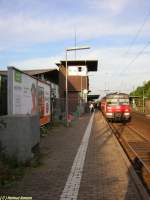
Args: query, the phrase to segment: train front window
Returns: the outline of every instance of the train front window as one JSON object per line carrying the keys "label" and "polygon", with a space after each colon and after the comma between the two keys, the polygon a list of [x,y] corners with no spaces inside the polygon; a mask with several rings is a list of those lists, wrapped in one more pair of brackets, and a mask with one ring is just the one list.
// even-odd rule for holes
{"label": "train front window", "polygon": [[107,104],[111,106],[116,106],[120,104],[117,102],[108,102]]}
{"label": "train front window", "polygon": [[111,99],[107,100],[107,105],[111,106],[115,106],[119,105],[119,103],[117,99]]}
{"label": "train front window", "polygon": [[129,105],[129,99],[119,99],[119,105]]}
{"label": "train front window", "polygon": [[112,106],[126,105],[129,105],[129,100],[127,99],[108,99],[107,101],[107,105]]}

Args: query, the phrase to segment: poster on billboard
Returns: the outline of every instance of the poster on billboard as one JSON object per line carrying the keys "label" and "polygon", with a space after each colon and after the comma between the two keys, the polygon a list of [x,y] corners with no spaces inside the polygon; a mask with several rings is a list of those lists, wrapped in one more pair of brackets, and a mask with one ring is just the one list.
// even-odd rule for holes
{"label": "poster on billboard", "polygon": [[37,112],[37,80],[25,74],[18,70],[14,69],[12,74],[13,76],[12,85],[13,92],[12,90],[13,99],[12,114],[21,114],[25,115],[28,114],[35,115]]}
{"label": "poster on billboard", "polygon": [[8,98],[9,114],[20,115],[34,115],[39,113],[40,117],[40,125],[43,125],[50,122],[50,87],[51,86],[46,83],[40,81],[21,71],[11,67],[11,68],[8,69],[8,81],[9,83]]}
{"label": "poster on billboard", "polygon": [[38,81],[38,104],[40,119],[40,124],[43,125],[48,123],[49,121],[50,123],[50,85],[46,84],[42,82]]}

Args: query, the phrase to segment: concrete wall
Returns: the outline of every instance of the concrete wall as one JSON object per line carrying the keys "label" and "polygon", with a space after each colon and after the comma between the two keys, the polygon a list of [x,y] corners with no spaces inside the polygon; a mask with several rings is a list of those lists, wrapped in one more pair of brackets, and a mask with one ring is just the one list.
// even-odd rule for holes
{"label": "concrete wall", "polygon": [[20,162],[24,162],[29,160],[33,157],[32,148],[37,144],[40,142],[40,131],[39,118],[36,114],[36,116],[25,116],[19,115],[21,116],[1,116],[0,119],[0,144],[2,147],[3,151],[2,151],[6,156],[15,158]]}

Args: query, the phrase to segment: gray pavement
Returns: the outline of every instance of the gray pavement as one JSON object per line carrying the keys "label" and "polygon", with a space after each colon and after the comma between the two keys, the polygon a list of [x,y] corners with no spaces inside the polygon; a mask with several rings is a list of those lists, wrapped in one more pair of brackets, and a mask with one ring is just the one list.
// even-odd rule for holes
{"label": "gray pavement", "polygon": [[84,168],[82,179],[78,196],[78,200],[92,199],[93,200],[138,200],[142,199],[136,187],[123,158],[117,146],[113,136],[110,131],[104,119],[100,113],[96,113],[94,123],[90,140],[86,158]]}
{"label": "gray pavement", "polygon": [[[85,160],[80,158],[80,162],[83,162],[83,170],[79,170],[81,177],[81,183],[77,181],[79,185],[77,199],[80,200],[141,200],[140,196],[128,171],[129,171],[120,152],[117,147],[113,137],[110,132],[100,112],[96,113],[92,128],[91,137],[89,134],[89,145],[88,140],[82,141],[85,132],[91,115],[86,115],[83,117],[75,124],[71,127],[67,128],[63,127],[59,127],[51,131],[51,132],[46,138],[42,139],[41,146],[41,152],[44,156],[42,166],[35,169],[31,169],[27,171],[22,181],[10,188],[6,189],[0,189],[0,195],[23,196],[32,196],[36,200],[59,200],[65,186],[74,162],[76,156],[81,143],[84,147],[84,143],[88,144],[87,153],[83,147],[80,151],[86,156]],[[73,197],[69,199],[76,199]]]}

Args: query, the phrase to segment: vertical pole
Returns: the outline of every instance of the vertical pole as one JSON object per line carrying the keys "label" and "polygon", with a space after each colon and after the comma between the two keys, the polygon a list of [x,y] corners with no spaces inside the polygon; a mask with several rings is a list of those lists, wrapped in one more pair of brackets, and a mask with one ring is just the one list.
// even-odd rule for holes
{"label": "vertical pole", "polygon": [[81,78],[81,99],[83,97],[82,92],[82,75]]}
{"label": "vertical pole", "polygon": [[145,110],[145,107],[144,102],[145,104],[144,99],[144,86],[143,89],[143,114]]}
{"label": "vertical pole", "polygon": [[65,87],[66,93],[65,103],[66,113],[66,124],[68,128],[68,71],[67,58],[67,49],[66,51],[66,85],[65,83],[66,89]]}
{"label": "vertical pole", "polygon": [[[75,30],[75,50],[76,48],[76,28]],[[75,51],[75,61],[76,59],[76,49]]]}
{"label": "vertical pole", "polygon": [[14,73],[15,73],[12,67],[8,67],[8,73],[7,86],[8,90],[7,88],[7,114],[10,115],[15,114],[15,109],[13,105],[14,104],[13,100],[14,102],[13,95],[14,90],[13,88],[14,82],[13,78],[14,80]]}
{"label": "vertical pole", "polygon": [[80,115],[82,112],[82,105],[83,101],[82,103],[83,98],[82,89],[82,75],[81,77],[81,81],[80,79],[81,83],[80,88],[81,86],[80,90],[81,89],[80,102]]}
{"label": "vertical pole", "polygon": [[88,90],[88,76],[86,76],[86,91],[87,89],[86,97],[86,102],[87,104],[87,100]]}
{"label": "vertical pole", "polygon": [[107,73],[105,73],[105,78],[106,76],[105,81],[105,92],[107,89],[106,85],[107,86],[106,84],[107,78]]}

